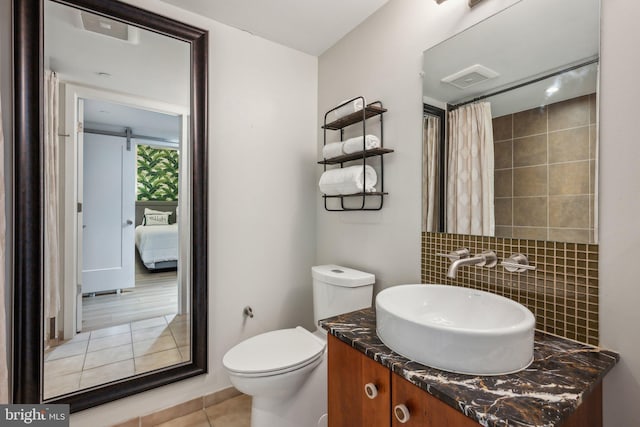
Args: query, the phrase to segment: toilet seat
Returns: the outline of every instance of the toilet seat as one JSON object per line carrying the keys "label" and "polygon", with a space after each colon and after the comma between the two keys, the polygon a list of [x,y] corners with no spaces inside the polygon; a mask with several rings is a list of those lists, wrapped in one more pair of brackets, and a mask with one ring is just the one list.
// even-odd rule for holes
{"label": "toilet seat", "polygon": [[302,327],[299,326],[295,328],[277,330],[258,335],[241,342],[226,353],[223,359],[223,365],[231,373],[238,376],[251,377],[261,377],[277,375],[297,370],[315,362],[322,356],[326,347],[326,343]]}

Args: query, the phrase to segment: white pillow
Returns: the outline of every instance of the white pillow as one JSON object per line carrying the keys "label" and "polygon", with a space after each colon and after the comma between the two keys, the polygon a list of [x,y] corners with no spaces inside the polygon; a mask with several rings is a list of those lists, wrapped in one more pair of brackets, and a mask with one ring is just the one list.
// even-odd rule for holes
{"label": "white pillow", "polygon": [[[174,212],[170,211],[162,211],[146,208],[144,210],[144,214],[143,218],[142,225],[167,225],[169,220],[169,216]],[[147,219],[151,216],[158,216],[156,215],[166,216],[166,220],[159,218],[153,219],[152,223]]]}
{"label": "white pillow", "polygon": [[162,211],[146,208],[145,207],[144,212],[145,215],[150,214],[163,214],[170,215],[174,212],[172,211]]}
{"label": "white pillow", "polygon": [[145,216],[145,226],[164,225],[168,225],[169,223],[169,214],[148,214],[146,215]]}

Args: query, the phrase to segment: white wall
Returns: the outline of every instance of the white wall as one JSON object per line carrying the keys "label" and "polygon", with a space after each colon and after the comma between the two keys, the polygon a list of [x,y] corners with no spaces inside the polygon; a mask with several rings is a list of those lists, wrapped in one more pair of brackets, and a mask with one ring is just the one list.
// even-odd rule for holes
{"label": "white wall", "polygon": [[[240,340],[266,330],[299,325],[313,328],[310,268],[316,259],[315,226],[315,168],[311,167],[316,159],[317,58],[282,46],[154,0],[129,0],[134,4],[208,30],[210,34],[209,110],[210,114],[209,175],[209,374],[167,386],[72,415],[71,426],[108,425],[170,406],[226,387],[230,384],[221,364],[223,354]],[[8,1],[2,1],[0,10],[2,47],[2,108],[11,109],[10,88],[4,75],[11,72],[10,51],[5,50],[5,40],[10,40],[11,12],[3,13]],[[242,309],[246,305],[253,306],[255,317],[243,325]]]}
{"label": "white wall", "polygon": [[[424,50],[448,38],[470,25],[516,2],[517,0],[489,0],[470,11],[464,0],[450,0],[438,6],[433,0],[392,0],[319,58],[319,121],[323,120],[324,112],[343,100],[356,95],[364,95],[368,101],[381,100],[389,111],[385,116],[385,147],[396,149],[395,153],[385,156],[385,190],[390,193],[382,210],[378,212],[326,212],[318,195],[318,263],[335,263],[365,270],[376,274],[376,291],[391,285],[405,283],[420,283],[421,203],[421,159],[422,81],[420,75]],[[319,132],[319,154],[324,139]]]}
{"label": "white wall", "polygon": [[[450,0],[439,6],[428,0],[393,0],[319,58],[319,117],[336,103],[355,94],[362,94],[371,99],[381,99],[389,110],[385,122],[385,145],[397,151],[385,159],[385,187],[389,192],[388,205],[379,213],[326,213],[318,204],[318,261],[341,263],[376,273],[378,278],[377,290],[391,285],[420,281],[421,101],[421,82],[419,76],[423,51],[464,28],[515,2],[510,0],[488,0],[469,11],[464,0]],[[603,0],[601,86],[600,239],[601,243],[600,282],[601,290],[600,317],[602,346],[621,352],[622,361],[605,380],[605,427],[640,425],[636,404],[640,401],[640,340],[635,330],[640,323],[640,287],[635,260],[640,254],[640,233],[637,220],[640,209],[640,174],[637,164],[640,158],[637,121],[640,86],[637,80],[640,55],[630,54],[631,41],[640,39],[640,6],[637,2]],[[323,143],[320,133],[318,151]]]}
{"label": "white wall", "polygon": [[601,346],[618,351],[621,355],[620,364],[604,379],[604,414],[606,427],[640,426],[640,414],[637,409],[640,398],[640,338],[637,329],[640,324],[640,285],[637,260],[640,255],[640,229],[638,223],[640,211],[640,145],[638,141],[638,122],[640,94],[640,85],[638,81],[638,69],[640,65],[640,55],[628,52],[632,40],[640,40],[640,3],[617,0],[603,0],[601,52],[600,147],[600,221],[600,322]]}

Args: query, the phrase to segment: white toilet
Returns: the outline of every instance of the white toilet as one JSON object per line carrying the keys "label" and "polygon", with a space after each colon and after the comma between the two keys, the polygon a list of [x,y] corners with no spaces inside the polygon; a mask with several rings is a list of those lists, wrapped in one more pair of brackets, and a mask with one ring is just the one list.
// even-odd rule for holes
{"label": "white toilet", "polygon": [[[310,332],[301,327],[264,333],[245,340],[228,351],[223,358],[223,364],[229,374],[231,382],[239,391],[252,396],[252,406],[251,427],[327,427],[327,390],[326,331],[320,328]],[[314,323],[319,320],[371,306],[375,275],[335,265],[312,266],[314,310]]]}

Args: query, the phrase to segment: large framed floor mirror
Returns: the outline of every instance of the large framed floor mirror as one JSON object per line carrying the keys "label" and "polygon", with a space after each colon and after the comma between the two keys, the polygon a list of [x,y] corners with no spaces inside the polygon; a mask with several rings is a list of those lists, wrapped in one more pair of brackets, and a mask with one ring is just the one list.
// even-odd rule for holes
{"label": "large framed floor mirror", "polygon": [[208,32],[120,1],[80,0],[13,0],[15,94],[14,98],[15,160],[14,197],[13,403],[68,403],[74,412],[207,372],[207,120]]}

